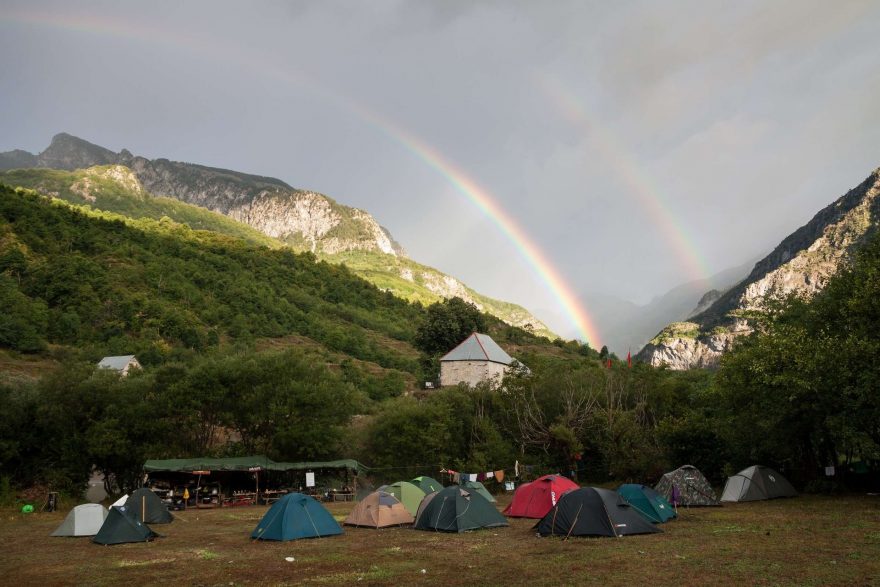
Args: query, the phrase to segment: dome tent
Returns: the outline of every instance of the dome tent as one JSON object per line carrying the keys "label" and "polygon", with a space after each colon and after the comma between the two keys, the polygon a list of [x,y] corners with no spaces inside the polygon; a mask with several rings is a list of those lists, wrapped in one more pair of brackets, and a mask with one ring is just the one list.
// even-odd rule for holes
{"label": "dome tent", "polygon": [[171,523],[174,517],[159,497],[151,490],[147,488],[142,488],[133,492],[125,502],[138,520],[146,524],[158,524]]}
{"label": "dome tent", "polygon": [[449,532],[463,532],[475,529],[508,526],[508,522],[493,505],[475,491],[463,488],[457,485],[453,485],[431,495],[431,499],[419,513],[414,528],[422,530],[431,530]]}
{"label": "dome tent", "polygon": [[398,499],[391,494],[383,491],[375,491],[359,502],[353,509],[343,523],[348,525],[377,528],[413,524],[414,518]]}
{"label": "dome tent", "polygon": [[290,493],[277,500],[259,522],[251,535],[252,539],[286,541],[304,538],[317,538],[341,534],[343,530],[328,511],[312,497],[298,493]]}
{"label": "dome tent", "polygon": [[462,488],[474,491],[478,493],[488,501],[492,503],[496,503],[496,499],[486,488],[482,482],[478,481],[465,481],[460,484]]}
{"label": "dome tent", "polygon": [[51,536],[55,537],[60,536],[92,536],[98,533],[108,515],[108,510],[100,504],[83,504],[72,509],[62,523],[56,530],[52,532]]}
{"label": "dome tent", "polygon": [[140,521],[133,509],[126,505],[111,507],[106,519],[97,534],[93,537],[92,541],[98,544],[109,545],[136,542],[147,542],[159,535],[153,531],[145,524]]}
{"label": "dome tent", "polygon": [[662,496],[652,488],[638,484],[623,484],[618,489],[618,493],[637,511],[650,522],[657,523],[663,523],[678,516],[677,515],[672,505]]}
{"label": "dome tent", "polygon": [[541,476],[532,482],[521,485],[517,488],[511,502],[503,513],[508,516],[540,519],[554,506],[565,492],[580,488],[577,484],[563,476],[556,474]]}
{"label": "dome tent", "polygon": [[414,484],[427,494],[442,490],[444,486],[439,481],[427,476],[414,477],[410,482]]}
{"label": "dome tent", "polygon": [[714,491],[704,475],[695,467],[691,465],[685,465],[673,471],[664,474],[661,479],[654,488],[659,494],[676,507],[680,505],[687,506],[719,506],[720,504]]}
{"label": "dome tent", "polygon": [[413,516],[418,512],[419,505],[425,496],[425,493],[419,486],[407,481],[399,481],[389,485],[379,486],[378,491],[383,491],[394,495]]}
{"label": "dome tent", "polygon": [[556,505],[535,525],[535,529],[543,536],[598,536],[617,537],[636,534],[658,533],[662,531],[646,520],[636,511],[616,492],[601,488],[587,487],[565,493]]}
{"label": "dome tent", "polygon": [[764,466],[756,465],[747,468],[728,478],[721,499],[722,501],[733,502],[764,500],[782,497],[797,497],[797,492],[787,479],[774,470]]}

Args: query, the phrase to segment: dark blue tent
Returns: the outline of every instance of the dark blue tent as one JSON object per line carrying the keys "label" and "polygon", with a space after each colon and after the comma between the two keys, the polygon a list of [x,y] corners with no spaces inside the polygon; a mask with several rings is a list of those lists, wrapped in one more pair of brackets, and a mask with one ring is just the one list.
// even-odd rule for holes
{"label": "dark blue tent", "polygon": [[265,514],[253,532],[251,537],[255,539],[287,541],[305,538],[316,538],[342,534],[343,530],[330,513],[318,502],[312,497],[298,493],[290,493],[277,501]]}

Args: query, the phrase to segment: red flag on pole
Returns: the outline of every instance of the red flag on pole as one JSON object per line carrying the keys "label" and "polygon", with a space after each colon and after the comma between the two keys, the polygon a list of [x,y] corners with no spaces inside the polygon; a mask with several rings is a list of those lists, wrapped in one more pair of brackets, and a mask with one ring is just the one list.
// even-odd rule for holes
{"label": "red flag on pole", "polygon": [[632,368],[632,362],[631,353],[628,349],[627,360],[627,364],[628,368]]}

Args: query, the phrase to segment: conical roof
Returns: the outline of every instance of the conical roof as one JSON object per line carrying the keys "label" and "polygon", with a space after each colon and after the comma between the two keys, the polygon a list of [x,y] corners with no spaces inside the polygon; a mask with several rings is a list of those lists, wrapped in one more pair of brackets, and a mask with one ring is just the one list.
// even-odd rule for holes
{"label": "conical roof", "polygon": [[498,363],[505,365],[510,365],[513,360],[491,337],[485,334],[477,333],[473,333],[439,360],[442,361],[488,361]]}

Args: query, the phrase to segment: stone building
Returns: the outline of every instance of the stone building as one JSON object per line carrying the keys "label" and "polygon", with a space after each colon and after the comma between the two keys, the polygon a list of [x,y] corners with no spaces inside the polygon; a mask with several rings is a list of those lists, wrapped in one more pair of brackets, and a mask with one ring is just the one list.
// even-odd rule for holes
{"label": "stone building", "polygon": [[487,334],[473,333],[456,347],[440,359],[441,370],[440,375],[440,386],[453,386],[464,383],[472,387],[483,381],[492,380],[500,380],[504,375],[516,362]]}

